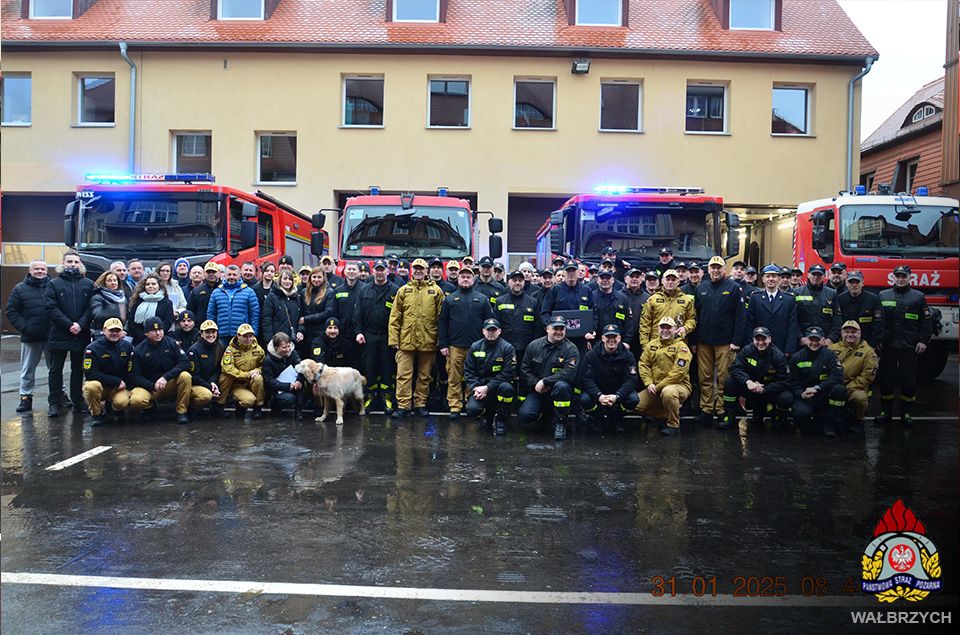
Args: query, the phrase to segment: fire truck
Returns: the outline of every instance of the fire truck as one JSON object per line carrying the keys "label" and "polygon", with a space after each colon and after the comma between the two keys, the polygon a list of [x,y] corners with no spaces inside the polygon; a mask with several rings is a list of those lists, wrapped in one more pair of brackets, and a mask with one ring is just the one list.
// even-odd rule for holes
{"label": "fire truck", "polygon": [[920,186],[914,194],[893,192],[882,184],[874,194],[861,185],[852,192],[842,192],[836,197],[804,202],[798,206],[794,238],[794,264],[805,271],[815,264],[821,264],[828,270],[833,263],[844,263],[849,271],[859,270],[864,276],[864,288],[876,292],[894,285],[893,269],[899,265],[909,265],[912,271],[910,285],[924,292],[933,313],[935,337],[921,359],[919,366],[921,376],[930,380],[939,375],[945,367],[949,350],[957,350],[960,309],[957,304],[960,284],[960,224],[958,220],[958,200],[928,196],[928,189]]}
{"label": "fire truck", "polygon": [[312,219],[263,192],[249,193],[234,188],[216,185],[214,175],[199,173],[171,174],[86,174],[88,183],[78,186],[75,197],[65,208],[65,244],[77,250],[87,269],[87,275],[95,278],[114,261],[138,258],[148,267],[184,256],[193,265],[212,261],[223,264],[278,262],[282,255],[289,254],[297,266],[312,262]]}
{"label": "fire truck", "polygon": [[566,201],[561,208],[552,212],[537,234],[536,251],[538,268],[548,267],[556,255],[575,258],[587,263],[599,263],[601,250],[608,246],[616,247],[619,257],[633,266],[653,269],[658,263],[659,250],[664,247],[672,247],[676,261],[706,261],[717,254],[728,258],[739,252],[739,217],[724,210],[722,198],[706,195],[701,187],[682,187],[603,186],[591,194],[579,194]]}
{"label": "fire truck", "polygon": [[436,196],[410,193],[396,194],[385,194],[377,187],[371,187],[369,194],[351,197],[346,200],[343,209],[323,210],[312,218],[319,235],[317,239],[329,240],[323,227],[326,212],[337,213],[339,236],[333,256],[338,259],[353,261],[392,258],[408,260],[418,258],[428,259],[437,257],[445,261],[480,256],[479,214],[489,214],[489,254],[493,259],[502,256],[502,238],[498,235],[503,229],[503,221],[490,213],[471,210],[469,201],[448,196],[448,188],[438,188]]}

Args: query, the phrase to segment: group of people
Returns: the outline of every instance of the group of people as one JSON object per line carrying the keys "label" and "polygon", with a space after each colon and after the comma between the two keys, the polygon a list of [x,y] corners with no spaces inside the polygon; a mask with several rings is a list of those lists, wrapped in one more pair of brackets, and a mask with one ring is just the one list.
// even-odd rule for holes
{"label": "group of people", "polygon": [[[274,263],[223,266],[213,262],[191,268],[185,259],[160,264],[149,274],[138,260],[115,263],[94,282],[86,278],[78,254],[68,251],[52,280],[44,263],[35,261],[8,301],[7,316],[21,334],[20,412],[31,411],[35,368],[45,353],[50,373],[49,416],[57,417],[63,405],[63,364],[71,358],[70,400],[77,409],[86,405],[96,426],[112,413],[130,409],[150,413],[158,400],[174,399],[179,422],[189,422],[189,413],[209,406],[216,417],[232,399],[239,413],[290,410],[298,417],[313,406],[304,378],[292,369],[306,356],[326,365],[355,367],[366,377],[366,406],[401,418],[428,413],[428,400],[439,393],[451,418],[483,416],[497,434],[503,434],[514,408],[522,423],[550,422],[555,438],[564,439],[572,423],[621,428],[624,414],[636,412],[661,420],[664,435],[678,434],[682,407],[706,424],[728,429],[748,408],[755,425],[768,416],[781,425],[813,426],[816,421],[827,435],[864,423],[870,386],[879,372],[882,407],[877,423],[890,422],[899,385],[902,422],[909,425],[916,394],[916,364],[933,331],[923,294],[911,288],[909,267],[894,270],[895,286],[876,295],[863,289],[863,276],[838,264],[828,273],[818,264],[805,272],[768,265],[759,273],[737,261],[728,275],[725,260],[716,256],[704,264],[676,262],[669,247],[660,251],[660,262],[649,271],[626,263],[608,246],[596,268],[562,258],[540,271],[527,261],[511,273],[488,257],[450,261],[415,259],[408,265],[397,259],[342,263],[341,276],[333,259],[325,255],[318,267],[295,268],[289,255]],[[571,314],[590,326],[567,333]]]}

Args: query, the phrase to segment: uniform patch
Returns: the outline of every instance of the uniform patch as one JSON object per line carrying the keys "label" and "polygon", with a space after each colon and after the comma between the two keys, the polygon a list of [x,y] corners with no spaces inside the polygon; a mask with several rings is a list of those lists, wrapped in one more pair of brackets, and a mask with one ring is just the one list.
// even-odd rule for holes
{"label": "uniform patch", "polygon": [[684,359],[680,359],[677,361],[677,365],[681,367],[684,367],[686,364],[686,360]]}
{"label": "uniform patch", "polygon": [[864,355],[864,353],[859,351],[855,352],[854,351],[854,356],[857,357],[863,357]]}
{"label": "uniform patch", "polygon": [[83,364],[83,369],[88,370],[92,368],[92,359],[88,358],[85,358]]}

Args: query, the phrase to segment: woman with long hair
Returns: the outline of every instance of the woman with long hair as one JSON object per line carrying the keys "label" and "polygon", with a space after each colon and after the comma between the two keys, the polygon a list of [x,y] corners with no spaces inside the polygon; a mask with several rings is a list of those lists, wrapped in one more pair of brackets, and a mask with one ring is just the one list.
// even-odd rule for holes
{"label": "woman with long hair", "polygon": [[144,323],[149,319],[155,317],[164,322],[165,332],[169,332],[174,320],[173,305],[162,285],[160,277],[155,273],[151,273],[144,276],[135,288],[131,297],[128,315],[127,332],[133,339],[135,345],[145,338]]}
{"label": "woman with long hair", "polygon": [[263,305],[261,324],[261,341],[270,341],[276,333],[285,333],[293,342],[298,343],[304,339],[304,328],[300,323],[300,319],[303,314],[303,302],[297,287],[294,273],[288,270],[280,271],[278,281],[272,285]]}
{"label": "woman with long hair", "polygon": [[260,266],[261,274],[261,278],[252,287],[258,298],[261,308],[263,308],[267,298],[276,281],[276,265],[270,262],[265,262]]}
{"label": "woman with long hair", "polygon": [[94,332],[94,338],[102,335],[103,323],[110,318],[117,318],[125,323],[127,314],[127,302],[119,275],[111,271],[106,271],[99,276],[94,284],[94,293],[91,297],[90,307],[91,311],[91,328]]}
{"label": "woman with long hair", "polygon": [[319,266],[312,268],[309,276],[303,298],[304,306],[302,321],[305,333],[304,341],[310,343],[324,332],[324,325],[327,318],[332,317],[334,312],[333,293],[328,287],[324,271]]}
{"label": "woman with long hair", "polygon": [[160,262],[156,268],[156,272],[173,306],[175,317],[187,307],[187,303],[185,295],[179,283],[173,279],[173,265],[168,262]]}

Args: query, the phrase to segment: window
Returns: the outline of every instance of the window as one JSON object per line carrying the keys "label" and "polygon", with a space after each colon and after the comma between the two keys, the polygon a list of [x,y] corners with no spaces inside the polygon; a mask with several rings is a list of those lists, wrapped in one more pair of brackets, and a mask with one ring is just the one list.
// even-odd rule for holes
{"label": "window", "polygon": [[111,76],[79,76],[78,123],[82,125],[102,125],[115,123],[115,79]]}
{"label": "window", "polygon": [[909,192],[913,192],[918,168],[918,160],[914,160],[906,163],[905,172],[905,187],[903,191]]}
{"label": "window", "polygon": [[355,78],[345,78],[343,83],[344,89],[344,111],[343,126],[383,126],[383,112],[384,78],[357,77]]}
{"label": "window", "polygon": [[260,20],[264,19],[264,4],[263,0],[218,0],[218,19],[239,19]]}
{"label": "window", "polygon": [[912,192],[916,178],[917,171],[919,162],[919,158],[915,158],[899,161],[895,169],[893,186],[896,192]]}
{"label": "window", "polygon": [[775,21],[775,0],[730,0],[730,15],[729,23],[731,29],[773,30]]}
{"label": "window", "polygon": [[687,87],[685,119],[686,118],[685,130],[689,132],[726,132],[725,107],[726,92],[725,86],[711,85],[691,85]]}
{"label": "window", "polygon": [[35,19],[72,19],[73,0],[29,0],[30,4],[30,18]]}
{"label": "window", "polygon": [[554,87],[554,80],[515,80],[515,128],[525,128],[554,129],[555,92]]}
{"label": "window", "polygon": [[174,171],[179,172],[187,172],[208,173],[212,171],[212,166],[210,149],[211,137],[210,133],[180,133],[175,135],[175,154]]}
{"label": "window", "polygon": [[258,244],[259,246],[258,253],[260,257],[269,256],[274,250],[274,220],[272,215],[261,210],[258,215]]}
{"label": "window", "polygon": [[929,104],[925,104],[915,110],[911,118],[911,123],[916,123],[921,121],[926,118],[931,117],[937,113],[935,107]]}
{"label": "window", "polygon": [[800,87],[780,87],[774,86],[772,93],[772,125],[771,130],[772,134],[784,134],[805,135],[810,133],[809,89]]}
{"label": "window", "polygon": [[638,82],[612,80],[601,82],[600,130],[605,131],[640,131],[640,86]]}
{"label": "window", "polygon": [[867,173],[862,174],[858,183],[865,186],[867,192],[871,192],[874,190],[874,186],[876,171],[872,171]]}
{"label": "window", "polygon": [[32,117],[31,76],[27,74],[8,74],[2,78],[0,85],[0,105],[2,105],[2,123],[6,125],[31,125]]}
{"label": "window", "polygon": [[622,0],[576,0],[575,21],[577,25],[594,26],[620,26],[622,17]]}
{"label": "window", "polygon": [[470,127],[470,83],[468,79],[438,79],[429,79],[428,126],[433,127]]}
{"label": "window", "polygon": [[273,183],[296,184],[296,168],[297,138],[295,134],[285,133],[263,133],[258,136],[258,183]]}
{"label": "window", "polygon": [[393,21],[438,22],[440,17],[440,0],[393,0]]}

